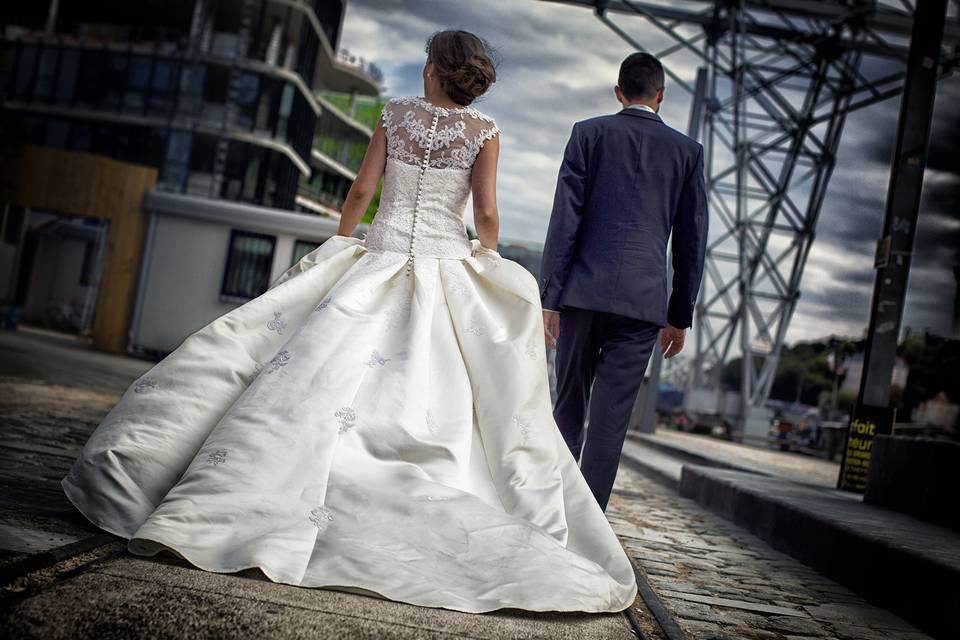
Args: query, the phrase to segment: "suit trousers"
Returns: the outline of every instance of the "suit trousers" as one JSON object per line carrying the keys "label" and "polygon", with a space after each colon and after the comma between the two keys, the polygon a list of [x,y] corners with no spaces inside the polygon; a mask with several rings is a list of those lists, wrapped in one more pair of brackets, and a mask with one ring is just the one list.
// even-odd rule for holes
{"label": "suit trousers", "polygon": [[[640,386],[660,329],[656,324],[612,313],[564,306],[560,318],[560,332],[556,350],[557,398],[554,409],[554,417],[564,439],[601,508],[605,510],[616,476],[625,435]],[[589,403],[589,422],[584,438],[584,424]]]}

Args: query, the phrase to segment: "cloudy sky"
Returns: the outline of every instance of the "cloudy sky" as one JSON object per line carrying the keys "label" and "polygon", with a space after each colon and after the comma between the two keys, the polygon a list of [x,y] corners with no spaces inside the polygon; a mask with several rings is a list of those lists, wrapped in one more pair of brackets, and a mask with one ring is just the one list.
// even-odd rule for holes
{"label": "cloudy sky", "polygon": [[[604,25],[589,10],[533,0],[349,0],[340,46],[377,64],[384,72],[387,96],[422,95],[423,41],[436,30],[450,28],[466,29],[487,38],[500,55],[497,83],[476,107],[495,118],[503,132],[498,187],[502,238],[543,243],[559,164],[573,122],[620,109],[612,93],[620,62],[632,49]],[[801,297],[786,340],[791,343],[831,335],[861,336],[867,323],[874,279],[873,254],[881,228],[899,105],[896,99],[861,110],[848,117],[838,157],[803,279]],[[942,81],[937,100],[931,151],[903,325],[956,337],[951,321],[956,283],[954,274],[960,245],[960,109],[960,78]],[[685,132],[689,109],[687,95],[669,82],[661,114],[667,124]],[[615,21],[652,52],[662,49],[666,41],[656,28],[635,17],[614,17]],[[663,61],[682,78],[691,80],[695,72],[694,60],[671,56]]]}

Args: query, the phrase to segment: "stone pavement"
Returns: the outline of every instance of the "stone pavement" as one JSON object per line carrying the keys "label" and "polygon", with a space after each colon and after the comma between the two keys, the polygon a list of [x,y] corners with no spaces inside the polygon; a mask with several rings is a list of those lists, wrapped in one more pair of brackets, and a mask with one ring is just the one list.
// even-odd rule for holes
{"label": "stone pavement", "polygon": [[[148,369],[152,363],[93,352],[73,340],[42,332],[0,332],[0,571],[13,581],[0,579],[0,638],[220,638],[273,637],[294,638],[558,638],[633,640],[637,636],[625,614],[544,613],[510,610],[474,615],[436,608],[419,607],[344,591],[302,588],[270,582],[256,569],[233,574],[206,573],[173,556],[139,557],[126,552],[126,541],[100,531],[75,510],[63,494],[59,482],[91,432],[133,379]],[[16,563],[85,543],[89,549],[79,553],[63,553],[43,569],[22,571]],[[654,626],[638,600],[634,619],[650,628]]]}
{"label": "stone pavement", "polygon": [[920,640],[928,637],[900,619],[863,601],[850,591],[767,545],[760,539],[731,524],[626,465],[621,466],[606,514],[668,610],[675,615],[693,639],[720,638],[760,640],[798,640],[812,638],[847,640]]}
{"label": "stone pavement", "polygon": [[630,437],[640,442],[669,452],[685,454],[743,469],[829,487],[835,487],[839,473],[840,463],[809,456],[770,449],[743,445],[711,437],[662,428],[658,428],[654,434],[641,434],[630,431]]}
{"label": "stone pavement", "polygon": [[[0,572],[20,566],[15,563],[70,548],[39,568],[17,572],[12,581],[0,580],[0,638],[244,638],[248,637],[375,638],[521,638],[632,639],[639,636],[656,640],[666,638],[640,598],[626,615],[534,613],[509,609],[480,615],[420,607],[329,589],[307,589],[269,582],[256,569],[228,575],[201,571],[170,555],[144,558],[127,554],[123,540],[104,535],[71,507],[58,485],[88,435],[130,382],[148,368],[151,363],[90,352],[70,340],[42,334],[0,332]],[[846,640],[876,638],[924,638],[909,627],[696,505],[622,465],[607,514],[629,552],[667,607],[693,638],[769,639],[834,638]]]}

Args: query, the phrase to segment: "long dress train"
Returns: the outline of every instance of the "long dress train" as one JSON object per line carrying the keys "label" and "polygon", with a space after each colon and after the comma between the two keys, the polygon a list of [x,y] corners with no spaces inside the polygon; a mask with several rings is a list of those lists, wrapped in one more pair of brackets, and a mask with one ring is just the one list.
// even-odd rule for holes
{"label": "long dress train", "polygon": [[631,605],[638,590],[631,565],[552,420],[538,287],[534,278],[518,264],[466,238],[462,218],[472,163],[483,142],[499,132],[492,120],[473,108],[443,109],[416,97],[391,100],[383,110],[389,150],[380,210],[365,240],[334,236],[309,253],[259,296],[204,326],[130,386],[89,439],[61,486],[71,501],[94,525],[129,540],[129,551],[144,556],[168,549],[201,569],[226,573],[259,566],[271,580],[300,586],[346,588],[419,605],[479,613],[509,606],[532,610],[619,611]]}

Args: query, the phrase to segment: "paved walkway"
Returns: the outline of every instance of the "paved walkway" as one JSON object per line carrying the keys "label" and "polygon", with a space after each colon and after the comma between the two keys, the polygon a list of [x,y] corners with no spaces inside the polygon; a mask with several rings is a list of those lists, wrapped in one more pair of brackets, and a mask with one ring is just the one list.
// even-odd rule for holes
{"label": "paved walkway", "polygon": [[731,464],[758,471],[791,479],[832,487],[836,486],[840,466],[838,462],[834,462],[797,453],[791,453],[730,442],[707,436],[660,428],[652,435],[642,435],[643,439],[652,443],[687,451],[693,454],[721,460]]}
{"label": "paved walkway", "polygon": [[900,619],[863,601],[856,595],[717,516],[622,464],[606,514],[664,603],[694,639],[716,638],[770,640],[800,640],[806,638],[833,638],[841,640],[918,640],[929,638]]}
{"label": "paved walkway", "polygon": [[[509,610],[479,615],[418,607],[371,597],[325,589],[307,589],[272,583],[253,569],[233,575],[203,572],[171,556],[143,558],[126,553],[125,542],[115,539],[83,553],[73,554],[0,587],[0,638],[248,638],[561,638],[617,640],[637,638],[623,614],[554,614]],[[665,604],[693,638],[796,640],[809,638],[917,640],[925,636],[696,505],[622,465],[607,514],[616,531]],[[0,570],[32,555],[100,535],[67,501],[58,484],[89,434],[131,380],[148,368],[151,363],[94,353],[57,337],[0,333]],[[631,610],[647,639],[664,638],[640,599]]]}
{"label": "paved walkway", "polygon": [[[544,613],[510,610],[474,615],[436,608],[419,607],[368,596],[325,589],[308,589],[270,582],[257,569],[227,575],[201,571],[172,556],[140,557],[127,553],[124,540],[103,534],[73,508],[58,485],[91,432],[133,379],[152,366],[149,362],[91,352],[73,341],[38,333],[0,333],[0,571],[18,561],[99,536],[98,547],[84,553],[72,554],[45,568],[29,572],[0,587],[0,637],[47,639],[217,638],[410,639],[424,638],[633,640],[637,638],[624,614]],[[638,599],[640,623],[652,629],[654,625]]]}

